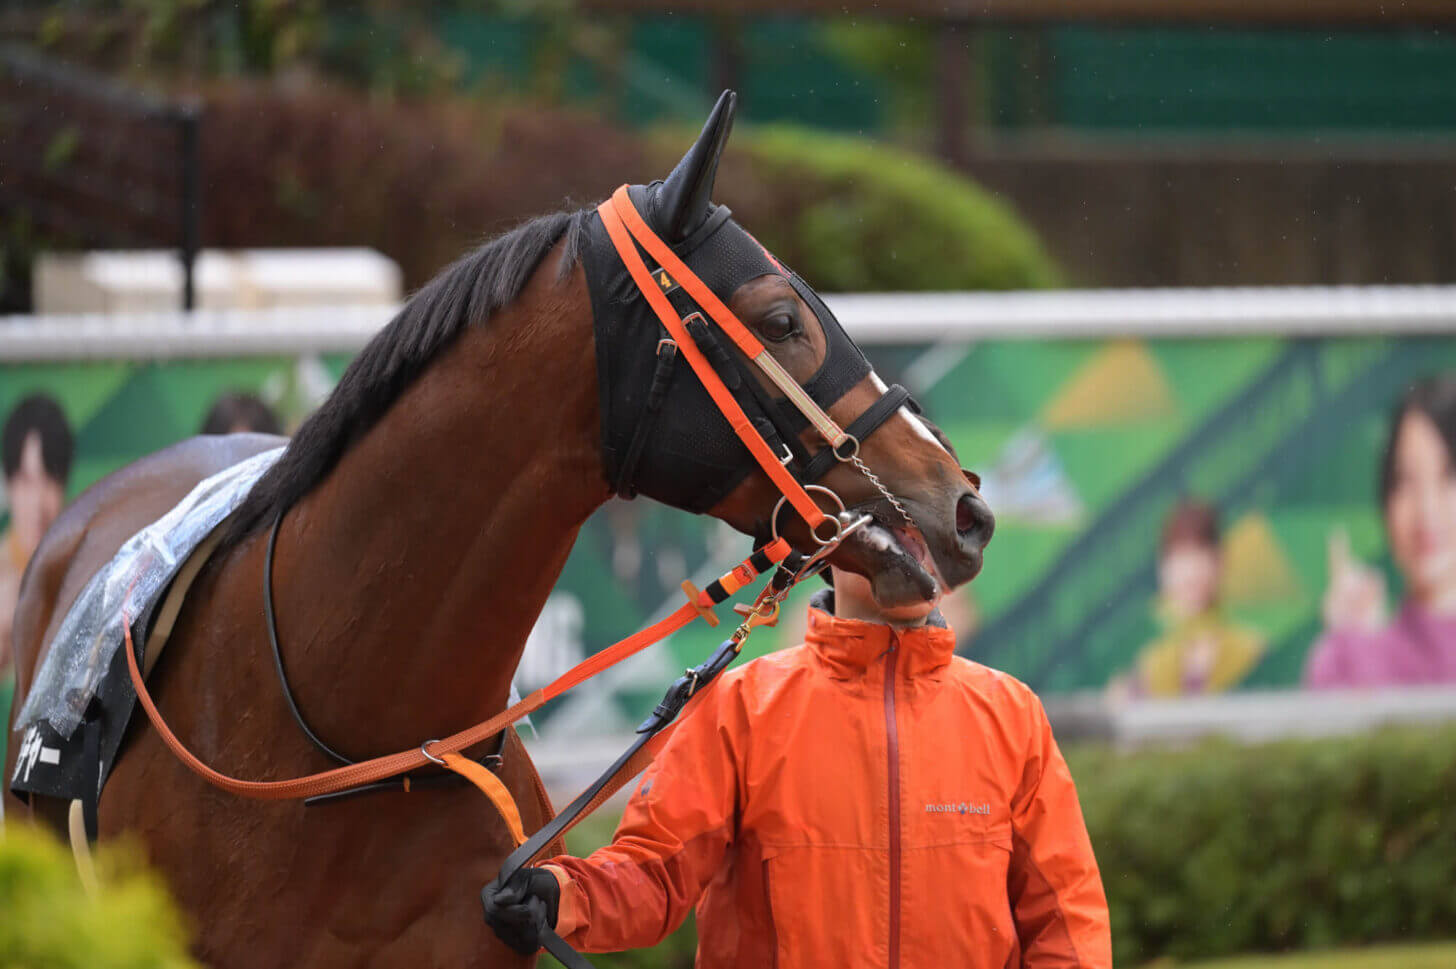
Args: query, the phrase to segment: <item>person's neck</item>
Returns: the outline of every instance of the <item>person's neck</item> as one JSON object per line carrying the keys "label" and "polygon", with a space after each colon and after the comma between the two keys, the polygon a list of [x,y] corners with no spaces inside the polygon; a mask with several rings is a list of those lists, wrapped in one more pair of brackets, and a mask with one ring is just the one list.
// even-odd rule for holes
{"label": "person's neck", "polygon": [[925,626],[929,618],[928,614],[908,619],[884,615],[873,603],[864,603],[852,598],[842,596],[836,593],[834,603],[835,617],[889,626],[896,629],[913,629]]}

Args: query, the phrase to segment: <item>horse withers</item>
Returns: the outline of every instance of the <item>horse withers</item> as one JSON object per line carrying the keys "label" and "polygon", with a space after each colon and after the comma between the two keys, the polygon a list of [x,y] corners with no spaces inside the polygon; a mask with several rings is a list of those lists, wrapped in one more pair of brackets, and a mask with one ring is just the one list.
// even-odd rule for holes
{"label": "horse withers", "polygon": [[[231,530],[195,579],[148,686],[168,724],[208,765],[239,778],[288,779],[332,766],[296,726],[270,658],[261,601],[268,525],[280,520],[273,578],[278,636],[295,700],[321,738],[353,759],[417,747],[503,710],[521,650],[584,520],[616,491],[653,497],[763,537],[776,528],[807,552],[816,546],[807,524],[789,510],[774,515],[781,493],[732,434],[691,370],[681,366],[661,379],[661,415],[639,436],[664,334],[606,241],[601,215],[591,210],[538,217],[471,253],[424,286],[354,360],[329,399],[307,420],[228,525]],[[504,824],[464,787],[431,787],[345,799],[322,806],[247,800],[218,791],[181,764],[137,715],[98,806],[101,837],[139,836],[194,922],[198,957],[215,966],[511,966],[531,963],[502,946],[480,919],[477,893],[513,847]],[[714,356],[783,447],[785,465],[873,520],[835,550],[833,563],[868,576],[885,605],[934,596],[975,576],[992,518],[938,430],[888,392],[813,293],[708,199],[735,105],[725,94],[693,147],[666,180],[628,189],[642,217],[841,427],[888,403],[850,460],[816,460],[826,442],[790,413],[779,390],[726,339]],[[204,477],[278,443],[276,438],[242,436],[190,440],[136,462],[93,486],[64,513],[38,549],[23,584],[15,625],[18,711],[68,604],[129,536],[167,511]],[[543,825],[551,809],[518,739],[509,732],[499,775],[520,806],[527,831]],[[58,819],[66,806],[37,798],[6,812]]]}

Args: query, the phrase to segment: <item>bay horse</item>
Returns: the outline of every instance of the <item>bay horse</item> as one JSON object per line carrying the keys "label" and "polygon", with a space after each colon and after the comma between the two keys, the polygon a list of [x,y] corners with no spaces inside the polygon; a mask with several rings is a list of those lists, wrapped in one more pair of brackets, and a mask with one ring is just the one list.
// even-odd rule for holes
{"label": "bay horse", "polygon": [[[280,780],[332,767],[296,726],[274,673],[265,634],[262,593],[267,526],[280,521],[273,575],[277,629],[295,699],[318,734],[355,758],[414,748],[503,710],[524,643],[585,519],[615,493],[642,494],[714,516],[749,534],[765,534],[780,494],[742,448],[731,463],[696,460],[726,424],[687,372],[672,374],[663,417],[624,483],[621,414],[631,415],[648,389],[618,345],[643,294],[623,291],[603,275],[600,214],[587,210],[538,217],[482,246],[425,285],[355,358],[329,398],[303,425],[230,523],[231,530],[192,585],[149,686],[170,727],[209,765],[237,777]],[[246,800],[213,788],[182,765],[138,713],[99,804],[100,836],[137,835],[191,919],[198,958],[216,966],[520,966],[534,963],[501,945],[480,917],[478,893],[513,847],[502,820],[469,788],[436,787],[355,797],[319,806]],[[975,576],[992,518],[940,433],[907,405],[889,412],[857,452],[863,466],[833,460],[821,483],[875,521],[837,549],[833,563],[871,577],[876,596],[887,604],[931,597]],[[873,371],[830,362],[839,330],[825,306],[708,199],[735,108],[726,92],[693,147],[666,180],[632,188],[652,229],[677,251],[697,248],[698,272],[795,380],[813,390],[831,368],[853,380],[820,404],[846,426],[887,394]],[[189,440],[130,465],[94,485],[63,513],[39,547],[25,576],[15,620],[18,711],[67,606],[127,537],[165,513],[202,478],[282,441],[257,434]],[[528,832],[544,824],[552,810],[520,742],[509,730],[500,776],[518,802]],[[35,797],[28,806],[11,799],[6,813],[54,820],[63,806]],[[795,545],[813,548],[808,528],[776,521]],[[806,427],[784,449],[803,454],[816,440]],[[663,349],[654,320],[643,345]]]}

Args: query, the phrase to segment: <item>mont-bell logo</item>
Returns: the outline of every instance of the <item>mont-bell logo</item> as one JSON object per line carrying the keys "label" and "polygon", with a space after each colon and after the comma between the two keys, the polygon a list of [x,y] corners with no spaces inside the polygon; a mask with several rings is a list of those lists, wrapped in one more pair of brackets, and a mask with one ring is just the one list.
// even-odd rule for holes
{"label": "mont-bell logo", "polygon": [[991,808],[989,802],[950,802],[948,803],[926,803],[925,808],[926,813],[972,815],[979,815],[990,816]]}

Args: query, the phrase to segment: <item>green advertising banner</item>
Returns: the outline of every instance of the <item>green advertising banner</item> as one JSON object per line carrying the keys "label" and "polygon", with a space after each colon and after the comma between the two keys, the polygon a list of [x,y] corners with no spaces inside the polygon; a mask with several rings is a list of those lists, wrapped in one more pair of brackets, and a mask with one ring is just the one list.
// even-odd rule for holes
{"label": "green advertising banner", "polygon": [[[868,349],[883,379],[909,385],[958,448],[964,464],[980,472],[998,523],[982,575],[942,606],[966,657],[1009,671],[1042,692],[1105,690],[1137,696],[1304,684],[1312,646],[1344,624],[1381,636],[1414,588],[1442,593],[1447,556],[1456,562],[1456,524],[1446,525],[1445,491],[1414,501],[1411,551],[1391,550],[1386,515],[1419,483],[1422,441],[1433,444],[1437,485],[1450,477],[1456,403],[1443,412],[1441,374],[1456,373],[1456,339],[1440,336],[1046,340],[879,344]],[[292,428],[326,393],[348,362],[345,354],[223,359],[0,364],[0,416],[37,391],[57,400],[75,436],[74,462],[65,490],[69,498],[130,460],[197,432],[219,394],[255,393]],[[720,524],[640,501],[613,501],[587,523],[528,646],[518,678],[523,693],[676,606],[684,577],[702,584],[745,555],[749,541]],[[672,677],[710,652],[723,632],[698,624],[602,678],[608,688],[582,691],[543,711],[537,722],[607,732],[636,722]],[[1381,466],[1391,439],[1391,414],[1414,386],[1427,402],[1400,437],[1395,485],[1382,490]],[[760,653],[797,642],[809,590],[798,590],[782,626],[757,632],[749,651]]]}

